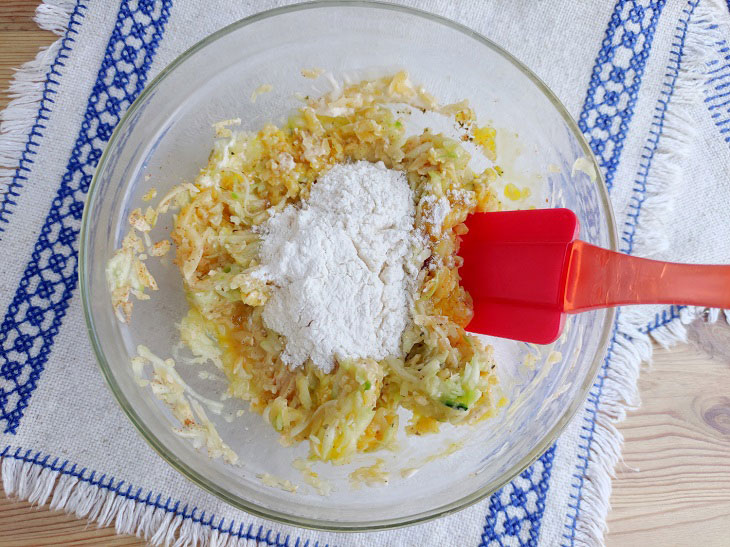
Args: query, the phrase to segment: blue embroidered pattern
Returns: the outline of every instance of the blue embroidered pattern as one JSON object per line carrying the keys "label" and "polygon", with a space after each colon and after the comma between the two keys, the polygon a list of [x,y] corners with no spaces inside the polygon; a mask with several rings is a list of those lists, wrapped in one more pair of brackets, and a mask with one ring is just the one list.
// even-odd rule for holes
{"label": "blue embroidered pattern", "polygon": [[65,66],[65,61],[74,44],[78,26],[80,25],[85,13],[86,6],[78,1],[69,17],[68,26],[62,38],[58,52],[46,75],[39,106],[34,123],[27,137],[26,143],[17,167],[10,183],[3,193],[0,193],[0,238],[5,229],[4,224],[8,223],[8,217],[13,211],[20,190],[24,185],[33,162],[32,156],[36,154],[36,148],[43,136],[43,131],[54,102],[53,95],[57,94],[58,80],[62,75],[61,71]]}
{"label": "blue embroidered pattern", "polygon": [[582,431],[580,435],[581,442],[579,446],[580,452],[576,455],[579,461],[572,476],[573,480],[571,484],[572,491],[570,495],[571,500],[568,504],[569,510],[568,521],[565,525],[566,530],[563,536],[564,540],[562,547],[574,546],[577,522],[580,514],[582,499],[582,491],[589,462],[591,446],[595,432],[597,415],[603,388],[612,357],[616,341],[619,309],[607,353],[597,379],[589,393],[586,403],[585,411],[587,415],[583,416],[584,423],[581,427]]}
{"label": "blue embroidered pattern", "polygon": [[104,146],[123,113],[144,87],[149,69],[169,15],[172,0],[131,0],[122,2],[95,84],[89,98],[80,131],[59,188],[12,301],[0,326],[0,423],[5,422],[5,433],[15,433],[25,408],[41,374],[77,283],[77,241],[86,193]]}
{"label": "blue embroidered pattern", "polygon": [[[705,95],[704,102],[719,133],[726,143],[730,143],[730,49],[727,40],[723,39],[715,42],[716,51],[715,57],[708,62],[708,78],[705,83],[704,91]],[[706,30],[718,29],[718,25],[709,25]]]}
{"label": "blue embroidered pattern", "polygon": [[540,529],[555,451],[555,444],[531,466],[520,474],[517,478],[490,497],[486,522],[479,547],[500,547],[504,544],[537,547]]}
{"label": "blue embroidered pattern", "polygon": [[616,4],[594,66],[585,103],[578,122],[579,127],[586,137],[604,173],[607,186],[611,189],[615,171],[619,163],[624,141],[633,115],[641,81],[651,47],[655,31],[665,0],[619,0]]}
{"label": "blue embroidered pattern", "polygon": [[641,332],[648,333],[666,325],[671,322],[680,317],[680,312],[687,306],[679,305],[671,305],[660,313],[656,313],[654,320],[650,321],[648,325],[641,329]]}
{"label": "blue embroidered pattern", "polygon": [[683,10],[673,37],[672,47],[665,77],[659,99],[656,106],[648,139],[642,150],[641,159],[628,207],[627,218],[621,234],[621,238],[619,250],[628,254],[632,254],[634,245],[634,239],[643,205],[647,198],[647,183],[649,174],[658,145],[663,132],[666,114],[679,76],[684,50],[684,45],[690,18],[699,0],[689,0],[687,7]]}
{"label": "blue embroidered pattern", "polygon": [[[689,0],[681,15],[673,36],[672,48],[669,53],[670,57],[659,99],[655,108],[652,124],[647,141],[643,149],[640,163],[628,207],[627,219],[621,234],[620,250],[628,254],[633,254],[634,240],[643,206],[646,199],[648,178],[656,151],[663,132],[666,115],[680,72],[685,49],[685,42],[690,20],[700,0]],[[642,332],[650,332],[664,326],[680,316],[680,312],[685,306],[672,305],[657,315],[646,327],[642,328]]]}
{"label": "blue embroidered pattern", "polygon": [[[673,93],[683,56],[685,39],[690,18],[699,0],[689,0],[680,17],[675,33],[663,88],[655,110],[654,118],[633,190],[630,213],[621,238],[622,245],[621,250],[630,253],[633,247],[633,239],[646,191],[646,182],[652,161],[662,134],[666,112]],[[617,333],[616,322],[606,358],[588,398],[587,402],[581,436],[582,442],[580,446],[582,453],[577,455],[580,460],[573,477],[570,510],[565,528],[563,547],[573,546],[575,542],[576,525],[580,514],[582,491],[589,462],[589,454],[595,431],[596,416],[600,402],[603,387],[618,336],[624,336]],[[664,325],[679,316],[680,307],[673,306],[660,315],[646,328],[649,331]],[[654,26],[655,26],[663,5],[659,5]],[[607,170],[612,166],[606,165],[603,169]],[[624,2],[620,1],[617,7]]]}
{"label": "blue embroidered pattern", "polygon": [[[707,62],[708,73],[704,89],[705,96],[704,103],[719,133],[726,143],[730,143],[730,47],[726,39],[722,39],[715,42],[715,57]],[[641,330],[648,333],[664,326],[680,317],[680,313],[686,306],[672,305],[656,314],[654,319]],[[686,18],[681,21],[674,39],[680,40],[680,50],[682,50],[689,18],[698,2],[690,2],[689,10],[685,10]],[[674,82],[681,65],[681,54],[671,51],[673,58],[669,68]],[[719,29],[718,24],[710,24],[703,28],[708,31]],[[726,3],[730,11],[730,0]],[[662,106],[661,101],[656,110]],[[642,171],[638,174],[642,177]],[[647,176],[643,175],[644,181]]]}
{"label": "blue embroidered pattern", "polygon": [[232,520],[226,523],[224,518],[220,518],[217,522],[214,514],[207,516],[205,511],[200,511],[195,505],[191,508],[187,504],[181,507],[182,503],[149,491],[144,495],[142,489],[104,474],[100,475],[95,472],[56,457],[51,461],[52,456],[18,448],[14,450],[9,446],[0,451],[0,459],[8,458],[52,470],[62,475],[75,477],[80,481],[110,492],[125,499],[130,500],[165,511],[181,518],[230,536],[240,539],[257,541],[270,547],[329,547],[318,542],[302,541],[300,537],[294,538],[260,526],[255,529],[252,523],[247,527],[242,523],[237,524]]}

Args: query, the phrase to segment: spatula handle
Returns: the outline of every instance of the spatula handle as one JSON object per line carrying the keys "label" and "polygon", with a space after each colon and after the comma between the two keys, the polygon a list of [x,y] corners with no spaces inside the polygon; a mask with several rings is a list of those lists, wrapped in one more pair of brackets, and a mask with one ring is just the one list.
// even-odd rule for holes
{"label": "spatula handle", "polygon": [[566,274],[564,311],[569,313],[628,304],[679,304],[730,309],[730,265],[700,265],[671,263],[639,258],[611,251],[577,240],[572,243]]}

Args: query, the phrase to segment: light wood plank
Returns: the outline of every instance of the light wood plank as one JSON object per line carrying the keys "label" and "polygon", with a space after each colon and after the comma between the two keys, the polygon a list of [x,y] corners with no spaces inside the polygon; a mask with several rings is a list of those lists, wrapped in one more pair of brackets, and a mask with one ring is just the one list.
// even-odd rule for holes
{"label": "light wood plank", "polygon": [[711,325],[699,324],[692,327],[690,333],[692,344],[681,345],[670,350],[656,349],[653,366],[643,373],[639,383],[642,400],[641,408],[630,415],[620,428],[625,437],[624,464],[619,466],[613,483],[612,510],[608,520],[609,530],[606,543],[610,547],[653,544],[666,546],[695,544],[710,547],[725,547],[730,544],[730,354],[730,328],[723,324]]}
{"label": "light wood plank", "polygon": [[35,13],[35,9],[38,4],[38,0],[2,0],[0,4],[0,31],[13,30],[17,31],[22,30],[28,30],[35,31],[39,28],[32,19]]}
{"label": "light wood plank", "polygon": [[0,31],[0,110],[4,109],[10,99],[8,92],[8,87],[15,70],[27,61],[33,59],[41,47],[50,45],[56,38],[54,34],[47,31],[37,30],[31,31],[4,30]]}
{"label": "light wood plank", "polygon": [[141,540],[131,536],[118,536],[112,527],[98,528],[93,524],[89,524],[63,512],[51,511],[46,508],[31,507],[27,502],[11,500],[0,493],[0,545],[8,547],[15,546],[92,545],[127,546],[140,546],[146,544]]}

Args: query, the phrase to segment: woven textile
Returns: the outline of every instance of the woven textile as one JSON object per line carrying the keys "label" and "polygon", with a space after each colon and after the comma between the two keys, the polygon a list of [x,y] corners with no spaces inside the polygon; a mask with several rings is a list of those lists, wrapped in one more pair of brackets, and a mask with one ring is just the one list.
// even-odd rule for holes
{"label": "woven textile", "polygon": [[[122,413],[102,379],[86,336],[77,283],[78,236],[85,198],[95,167],[116,124],[150,79],[187,48],[210,33],[244,16],[287,3],[270,1],[123,0],[119,1],[49,0],[38,9],[38,24],[59,33],[59,41],[18,72],[13,87],[19,98],[5,111],[0,143],[0,245],[5,260],[0,265],[0,450],[4,488],[20,497],[53,505],[105,523],[115,523],[119,532],[140,533],[158,543],[177,537],[184,541],[276,545],[600,545],[610,496],[610,474],[620,454],[620,438],[613,425],[636,400],[636,381],[641,361],[650,357],[650,336],[666,344],[683,338],[684,324],[705,311],[666,305],[621,310],[604,364],[583,408],[553,447],[502,490],[455,515],[406,529],[362,535],[328,534],[279,525],[236,510],[186,481],[151,450]],[[616,214],[622,252],[677,261],[725,262],[730,255],[726,209],[730,201],[730,17],[727,4],[718,0],[635,0],[511,2],[416,0],[402,2],[456,20],[493,39],[531,68],[551,87],[577,121],[602,166]]]}

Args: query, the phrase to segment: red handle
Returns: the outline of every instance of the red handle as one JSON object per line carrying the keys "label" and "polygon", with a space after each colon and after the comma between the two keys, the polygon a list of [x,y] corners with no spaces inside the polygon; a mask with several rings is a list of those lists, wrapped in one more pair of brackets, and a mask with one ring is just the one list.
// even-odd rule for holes
{"label": "red handle", "polygon": [[563,309],[569,313],[628,304],[679,304],[730,309],[730,265],[701,265],[669,263],[635,257],[611,251],[577,240],[571,244],[569,263],[566,272],[567,277]]}

